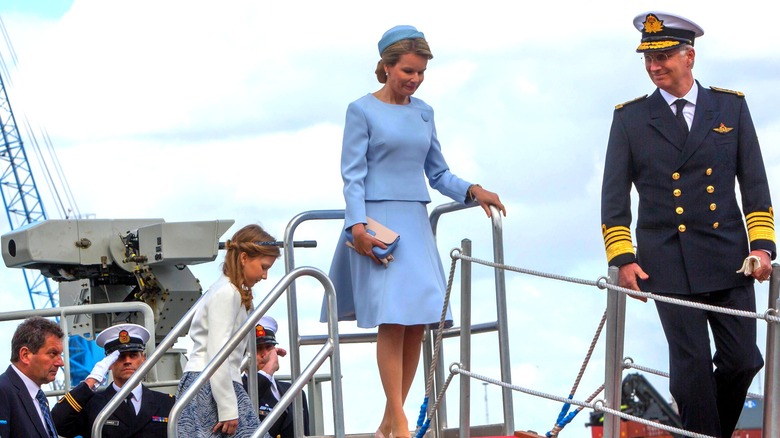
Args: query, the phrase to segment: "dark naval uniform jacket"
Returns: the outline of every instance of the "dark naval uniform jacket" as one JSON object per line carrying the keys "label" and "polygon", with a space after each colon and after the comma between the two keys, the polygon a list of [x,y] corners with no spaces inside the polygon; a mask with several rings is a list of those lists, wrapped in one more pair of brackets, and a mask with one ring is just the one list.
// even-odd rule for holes
{"label": "dark naval uniform jacket", "polygon": [[49,438],[46,428],[35,407],[36,401],[32,399],[24,383],[10,365],[0,377],[0,437],[5,438]]}
{"label": "dark naval uniform jacket", "polygon": [[[141,406],[137,416],[133,407],[123,402],[106,422],[103,428],[102,437],[140,438],[167,437],[167,428],[168,416],[174,404],[175,400],[171,395],[153,391],[143,387],[142,391]],[[112,385],[101,391],[93,392],[86,383],[82,382],[61,398],[52,410],[52,416],[59,435],[66,437],[74,437],[80,435],[86,438],[91,437],[92,427],[96,418],[100,412],[117,392]]]}
{"label": "dark naval uniform jacket", "polygon": [[[639,285],[645,291],[678,294],[697,294],[726,289],[753,283],[753,279],[737,272],[750,250],[765,249],[775,258],[775,243],[773,215],[767,178],[756,133],[745,99],[741,93],[714,88],[705,90],[697,81],[698,94],[693,122],[686,141],[669,106],[657,90],[651,95],[617,106],[614,112],[607,152],[602,190],[602,230],[609,265],[618,266],[637,261],[650,278]],[[630,193],[633,183],[639,196],[635,255],[630,227],[632,221]],[[739,181],[742,211],[735,196],[735,181]]]}
{"label": "dark naval uniform jacket", "polygon": [[[258,373],[258,412],[261,423],[271,413],[278,402],[272,392],[270,380],[265,376]],[[283,438],[294,438],[293,411],[293,404],[290,404],[280,418],[271,428],[268,433],[272,438],[276,438],[280,436]],[[302,391],[303,415],[304,435],[310,435],[309,430],[309,420],[306,394]],[[276,380],[276,384],[281,398],[289,389],[292,383]],[[247,379],[243,376],[244,388],[247,384]]]}

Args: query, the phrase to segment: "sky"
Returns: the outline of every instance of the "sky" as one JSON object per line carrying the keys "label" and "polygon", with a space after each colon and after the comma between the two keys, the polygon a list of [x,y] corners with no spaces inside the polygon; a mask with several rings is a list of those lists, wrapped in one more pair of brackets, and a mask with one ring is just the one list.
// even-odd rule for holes
{"label": "sky", "polygon": [[[103,219],[163,217],[168,222],[223,219],[236,220],[222,240],[247,223],[259,223],[280,239],[291,219],[303,211],[343,209],[339,161],[344,115],[348,103],[380,88],[373,73],[378,58],[376,44],[384,30],[398,24],[412,24],[425,33],[434,55],[416,96],[433,106],[444,154],[454,173],[500,194],[509,214],[503,220],[505,260],[510,265],[595,281],[607,273],[598,212],[605,151],[614,105],[654,91],[636,49],[640,36],[631,23],[636,15],[650,10],[675,12],[695,20],[706,32],[697,42],[694,75],[701,83],[745,92],[762,147],[771,189],[778,192],[780,125],[780,54],[774,33],[779,6],[763,2],[697,1],[508,2],[504,1],[391,3],[299,1],[295,2],[139,0],[1,1],[0,14],[19,58],[11,73],[10,99],[14,110],[48,132],[81,214]],[[517,385],[563,396],[569,393],[606,304],[606,294],[599,289],[508,272],[506,276],[512,380]],[[383,397],[371,345],[343,345],[342,356],[346,432],[369,433],[380,423]],[[666,371],[666,345],[653,305],[627,300],[626,352],[638,364]],[[437,236],[445,270],[450,266],[449,252],[464,238],[472,239],[475,258],[492,258],[490,221],[474,209],[444,216]],[[317,240],[318,248],[296,250],[296,264],[328,270],[341,221],[320,221],[301,224],[295,238]],[[551,429],[561,406],[556,402],[514,393],[515,429],[545,432]],[[298,284],[300,334],[323,334],[326,328],[318,320],[322,292],[311,279]],[[474,323],[496,320],[492,269],[474,266]],[[501,422],[500,389],[472,383],[472,425]],[[0,267],[0,294],[7,310],[30,309],[30,302],[19,270]],[[498,379],[497,342],[494,333],[475,336],[472,371]],[[574,398],[583,400],[603,382],[604,351],[602,338]],[[421,366],[406,405],[408,418],[415,419],[423,396],[425,371]],[[205,287],[219,274],[219,260],[192,268]],[[584,411],[561,434],[573,438],[590,436]],[[254,287],[261,298],[285,273],[280,260],[266,283]],[[453,384],[448,405],[449,425],[458,424],[457,384]],[[452,340],[445,342],[445,364],[458,360],[458,345]],[[8,351],[13,324],[3,323],[0,350]],[[271,311],[284,327],[287,321],[284,298]],[[756,286],[759,312],[766,308],[767,284]],[[668,397],[666,380],[648,375],[655,388]],[[451,201],[433,191],[430,208]],[[341,323],[341,332],[362,332],[352,323]],[[765,324],[759,323],[759,346],[764,352]],[[750,391],[762,393],[763,378],[760,374]],[[303,359],[313,357],[317,348],[303,347]],[[453,297],[454,314],[459,315],[459,298]],[[280,332],[281,344],[289,343],[285,329]],[[52,218],[57,211],[47,203]]]}

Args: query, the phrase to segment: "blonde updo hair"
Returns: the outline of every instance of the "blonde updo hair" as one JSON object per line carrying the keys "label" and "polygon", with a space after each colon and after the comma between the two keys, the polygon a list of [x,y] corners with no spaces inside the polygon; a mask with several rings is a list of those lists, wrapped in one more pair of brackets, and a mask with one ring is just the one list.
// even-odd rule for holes
{"label": "blonde updo hair", "polygon": [[385,70],[385,66],[392,66],[396,65],[402,55],[412,53],[426,58],[429,60],[434,58],[426,40],[422,38],[410,38],[401,40],[387,47],[382,53],[376,68],[375,73],[379,82],[383,84],[387,83],[387,76]]}
{"label": "blonde updo hair", "polygon": [[240,257],[241,253],[246,253],[248,257],[252,258],[264,256],[269,256],[277,258],[281,255],[280,249],[274,245],[268,245],[258,244],[255,242],[274,242],[277,240],[270,235],[258,225],[254,224],[250,224],[245,226],[236,232],[225,244],[226,252],[225,259],[223,265],[223,274],[227,276],[232,284],[238,289],[241,295],[241,302],[248,311],[251,307],[253,298],[252,289],[244,284],[244,276],[243,267],[240,261]]}

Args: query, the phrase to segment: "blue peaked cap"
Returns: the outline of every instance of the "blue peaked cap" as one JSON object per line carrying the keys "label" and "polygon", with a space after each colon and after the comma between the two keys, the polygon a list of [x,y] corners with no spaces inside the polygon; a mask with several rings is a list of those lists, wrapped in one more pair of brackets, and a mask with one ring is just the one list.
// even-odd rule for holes
{"label": "blue peaked cap", "polygon": [[421,38],[425,38],[423,33],[419,31],[414,27],[409,25],[399,25],[390,29],[384,33],[378,44],[379,53],[380,55],[391,45],[399,41],[406,39]]}

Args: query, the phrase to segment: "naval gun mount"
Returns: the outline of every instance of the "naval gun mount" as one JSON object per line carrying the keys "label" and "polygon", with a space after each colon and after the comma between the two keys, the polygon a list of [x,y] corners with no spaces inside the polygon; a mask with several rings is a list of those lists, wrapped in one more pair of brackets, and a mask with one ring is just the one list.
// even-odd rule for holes
{"label": "naval gun mount", "polygon": [[[155,341],[160,342],[203,293],[198,279],[194,276],[187,266],[214,261],[220,248],[219,238],[234,224],[233,220],[182,222],[166,222],[162,219],[83,219],[79,220],[47,220],[27,225],[1,236],[2,256],[6,267],[40,270],[43,275],[59,283],[60,306],[141,301],[145,302],[153,309],[155,322]],[[116,323],[123,322],[138,323],[139,315],[125,314],[69,315],[70,332],[92,340],[99,332]]]}

